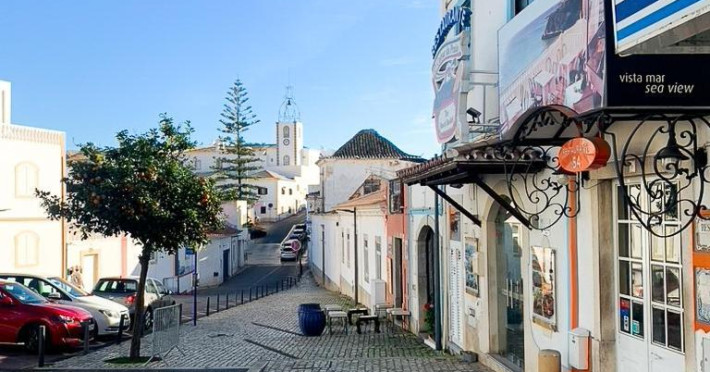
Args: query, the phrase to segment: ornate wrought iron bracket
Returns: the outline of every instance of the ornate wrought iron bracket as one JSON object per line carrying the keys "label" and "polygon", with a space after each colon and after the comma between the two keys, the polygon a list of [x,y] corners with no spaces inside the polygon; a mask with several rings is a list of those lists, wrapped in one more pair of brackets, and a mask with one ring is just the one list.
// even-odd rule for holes
{"label": "ornate wrought iron bracket", "polygon": [[480,227],[482,222],[477,217],[472,214],[465,208],[459,204],[448,195],[438,188],[438,186],[430,185],[429,186],[432,190],[443,199],[445,200],[468,218],[475,224]]}
{"label": "ornate wrought iron bracket", "polygon": [[[710,122],[705,118],[710,112],[653,113],[603,112],[584,120],[596,123],[605,137],[610,140],[614,165],[619,184],[619,197],[623,198],[619,208],[623,209],[618,212],[621,219],[634,219],[655,236],[663,238],[670,237],[678,234],[692,224],[695,218],[707,219],[702,212],[707,210],[707,206],[703,204],[706,183],[710,182],[706,149],[698,144],[699,130],[704,127],[710,129]],[[617,135],[612,129],[623,132]]]}

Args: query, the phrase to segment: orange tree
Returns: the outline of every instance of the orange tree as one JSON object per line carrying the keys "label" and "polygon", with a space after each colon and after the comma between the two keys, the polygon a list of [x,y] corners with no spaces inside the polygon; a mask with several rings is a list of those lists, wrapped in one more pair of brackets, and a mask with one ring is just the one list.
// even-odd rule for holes
{"label": "orange tree", "polygon": [[82,146],[77,160],[71,161],[68,176],[61,181],[66,185],[67,195],[66,200],[43,191],[36,192],[51,219],[65,218],[85,240],[91,234],[100,234],[105,236],[128,235],[143,246],[139,259],[141,267],[137,293],[134,329],[130,352],[130,359],[140,358],[140,339],[144,313],[144,290],[151,253],[159,251],[175,254],[180,247],[197,247],[208,242],[207,233],[221,227],[220,212],[220,202],[212,181],[194,175],[186,164],[184,153],[195,145],[190,136],[193,131],[188,124],[175,126],[171,118],[161,114],[159,127],[139,135],[132,135],[125,131],[119,132],[116,137],[118,143],[117,147],[99,147],[90,143]]}

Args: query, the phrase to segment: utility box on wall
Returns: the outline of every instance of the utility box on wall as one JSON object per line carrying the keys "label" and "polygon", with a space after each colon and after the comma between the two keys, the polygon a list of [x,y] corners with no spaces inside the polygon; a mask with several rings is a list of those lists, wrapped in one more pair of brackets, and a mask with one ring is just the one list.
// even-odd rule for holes
{"label": "utility box on wall", "polygon": [[575,328],[569,332],[568,345],[568,362],[570,367],[583,370],[588,369],[589,341],[590,331],[582,328]]}

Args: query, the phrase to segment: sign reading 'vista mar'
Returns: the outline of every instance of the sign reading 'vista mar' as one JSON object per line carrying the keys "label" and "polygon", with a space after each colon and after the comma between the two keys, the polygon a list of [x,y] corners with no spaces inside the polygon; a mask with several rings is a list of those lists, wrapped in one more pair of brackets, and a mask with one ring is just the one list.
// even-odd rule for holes
{"label": "sign reading 'vista mar'", "polygon": [[433,63],[432,80],[435,93],[433,112],[434,123],[438,143],[446,143],[455,138],[461,122],[465,123],[465,112],[459,103],[462,98],[464,83],[468,72],[467,63],[469,55],[468,37],[466,31],[470,26],[471,11],[468,7],[456,6],[446,13],[436,35],[432,52],[434,58]]}

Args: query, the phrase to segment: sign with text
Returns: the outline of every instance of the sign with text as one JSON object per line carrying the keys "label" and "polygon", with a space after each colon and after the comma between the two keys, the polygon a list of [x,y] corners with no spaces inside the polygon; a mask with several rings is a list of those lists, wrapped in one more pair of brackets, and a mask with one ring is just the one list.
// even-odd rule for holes
{"label": "sign with text", "polygon": [[461,101],[466,102],[463,96],[468,72],[469,46],[467,32],[470,28],[471,11],[468,7],[460,6],[455,6],[445,14],[435,38],[432,50],[433,57],[432,76],[432,81],[435,94],[435,99],[433,107],[433,116],[436,135],[438,143],[447,143],[456,137],[461,138],[461,125],[467,125],[465,107],[459,104]]}

